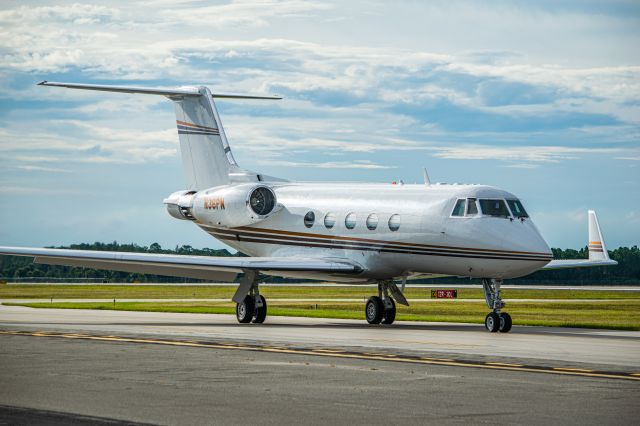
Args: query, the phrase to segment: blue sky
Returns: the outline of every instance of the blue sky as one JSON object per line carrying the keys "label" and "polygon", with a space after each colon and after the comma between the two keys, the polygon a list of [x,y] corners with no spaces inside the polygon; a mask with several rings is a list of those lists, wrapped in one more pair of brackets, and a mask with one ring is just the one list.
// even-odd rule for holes
{"label": "blue sky", "polygon": [[582,247],[586,242],[586,209],[597,209],[609,248],[640,243],[640,4],[636,1],[437,1],[363,2],[255,1],[215,2],[149,0],[133,2],[4,2],[0,6],[0,244],[41,246],[97,241],[109,241],[223,247],[191,224],[169,218],[161,201],[167,194],[184,188],[172,104],[160,97],[94,93],[34,86],[40,80],[169,86],[201,83],[222,91],[282,94],[286,99],[278,102],[218,102],[218,106],[236,159],[245,168],[295,180],[392,181],[419,182],[425,165],[434,181],[482,183],[503,187],[521,197],[548,242],[555,247]]}

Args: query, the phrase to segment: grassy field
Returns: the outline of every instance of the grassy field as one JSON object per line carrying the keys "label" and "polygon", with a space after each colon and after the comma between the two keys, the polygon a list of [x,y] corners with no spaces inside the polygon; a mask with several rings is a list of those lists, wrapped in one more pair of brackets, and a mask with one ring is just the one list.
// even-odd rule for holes
{"label": "grassy field", "polygon": [[[117,285],[82,286],[74,285],[0,285],[0,299],[54,299],[51,303],[26,303],[20,305],[41,308],[53,308],[118,310],[234,314],[235,304],[228,302],[118,302],[117,299],[186,299],[193,298],[230,299],[236,288],[227,286],[151,286]],[[506,289],[502,295],[507,301],[507,310],[512,316],[516,325],[557,326],[640,330],[640,291],[549,290]],[[304,286],[282,287],[265,285],[260,288],[269,301],[269,315],[356,319],[364,320],[364,303],[330,301],[304,302],[287,301],[287,299],[364,299],[374,293],[375,288],[350,286],[340,287],[312,287]],[[416,302],[411,299],[430,299],[430,288],[408,288],[406,293],[411,307],[398,306],[397,320],[461,322],[482,323],[488,310],[483,300],[481,289],[460,289],[457,296],[461,299],[479,299],[471,302],[460,301]],[[100,298],[116,299],[116,303],[95,303],[85,302],[61,303],[54,300],[63,298],[67,299]],[[554,299],[548,302],[509,302],[509,299]]]}
{"label": "grassy field", "polygon": [[[18,285],[0,284],[0,299],[84,299],[88,298],[125,299],[184,299],[193,298],[230,299],[235,291],[235,286],[192,286],[188,285],[162,286],[145,286],[129,284],[113,285],[42,285],[26,284]],[[297,299],[304,298],[335,299],[354,298],[365,299],[377,292],[375,288],[366,286],[317,287],[305,286],[279,286],[261,285],[260,292],[269,298],[286,298]],[[504,289],[502,298],[509,299],[640,299],[640,291],[553,290]],[[430,299],[430,288],[408,286],[405,293],[408,299]],[[482,289],[458,289],[458,299],[483,299]],[[447,288],[457,288],[454,284]]]}

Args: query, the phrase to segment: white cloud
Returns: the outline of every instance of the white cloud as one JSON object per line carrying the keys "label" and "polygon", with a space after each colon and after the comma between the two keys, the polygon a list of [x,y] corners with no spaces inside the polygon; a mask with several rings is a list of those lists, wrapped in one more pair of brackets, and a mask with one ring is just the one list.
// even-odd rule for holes
{"label": "white cloud", "polygon": [[72,171],[65,169],[58,168],[30,165],[20,165],[16,166],[16,168],[21,170],[28,171],[41,172],[64,173],[69,173]]}
{"label": "white cloud", "polygon": [[258,27],[268,25],[270,20],[276,19],[285,19],[305,17],[314,12],[330,9],[331,5],[326,3],[297,0],[278,1],[274,0],[235,0],[228,4],[212,5],[201,7],[190,7],[165,9],[160,11],[160,16],[168,20],[177,21],[182,25],[201,26],[203,22],[214,23],[217,27],[240,26]]}
{"label": "white cloud", "polygon": [[299,168],[310,168],[333,169],[392,169],[397,167],[378,164],[367,160],[356,160],[352,162],[320,162],[316,163],[308,162],[280,161],[271,161],[267,160],[263,161],[262,160],[257,163],[272,166],[279,166]]}
{"label": "white cloud", "polygon": [[[578,148],[558,146],[528,146],[506,147],[479,145],[467,145],[463,146],[450,147],[442,146],[428,148],[437,151],[432,155],[439,158],[462,160],[493,160],[522,162],[543,163],[558,162],[564,160],[573,160],[582,154],[608,154],[620,152],[620,148]],[[530,163],[520,163],[512,165],[512,167],[533,167]]]}

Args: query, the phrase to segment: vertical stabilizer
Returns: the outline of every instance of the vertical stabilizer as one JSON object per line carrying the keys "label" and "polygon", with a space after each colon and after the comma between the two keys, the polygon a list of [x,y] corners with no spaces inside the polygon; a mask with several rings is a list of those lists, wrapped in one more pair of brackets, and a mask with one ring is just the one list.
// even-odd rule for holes
{"label": "vertical stabilizer", "polygon": [[201,96],[182,96],[170,97],[174,102],[182,159],[189,190],[200,190],[229,183],[229,174],[231,167],[237,166],[228,143],[210,91],[205,87],[201,87],[197,89]]}
{"label": "vertical stabilizer", "polygon": [[595,211],[589,209],[588,214],[589,240],[588,244],[589,260],[598,261],[602,261],[609,260],[609,256],[601,231]]}

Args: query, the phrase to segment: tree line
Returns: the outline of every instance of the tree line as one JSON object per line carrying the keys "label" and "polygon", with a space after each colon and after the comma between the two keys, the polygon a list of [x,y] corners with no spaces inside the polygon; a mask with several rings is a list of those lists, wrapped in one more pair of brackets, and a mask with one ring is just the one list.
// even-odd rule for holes
{"label": "tree line", "polygon": [[[200,280],[144,274],[110,271],[88,268],[36,264],[32,263],[32,258],[12,256],[0,256],[0,279],[7,281],[56,281],[121,282],[202,282]],[[640,284],[640,250],[637,245],[632,247],[622,247],[609,251],[610,257],[619,262],[617,266],[540,271],[525,277],[509,280],[510,283],[552,284],[580,285],[585,284]],[[135,244],[120,244],[115,241],[111,243],[82,243],[60,248],[83,250],[114,251],[209,256],[244,256],[240,253],[232,254],[225,249],[197,249],[187,245],[177,246],[173,249],[162,248],[160,244],[154,243],[149,246],[142,246]],[[571,259],[588,258],[588,249],[585,247],[578,250],[553,248],[554,259]],[[429,283],[459,283],[466,280],[458,277],[422,280],[416,282]],[[303,281],[272,277],[267,280],[272,282]],[[476,284],[479,280],[468,280]]]}

